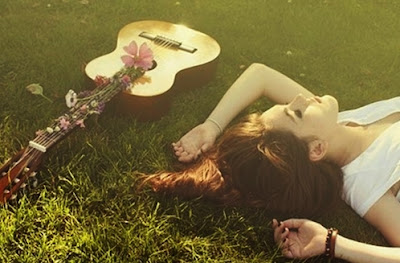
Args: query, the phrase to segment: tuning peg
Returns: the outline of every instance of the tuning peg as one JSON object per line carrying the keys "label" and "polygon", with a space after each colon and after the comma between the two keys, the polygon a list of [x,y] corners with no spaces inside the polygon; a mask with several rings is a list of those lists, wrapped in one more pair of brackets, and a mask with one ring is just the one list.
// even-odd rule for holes
{"label": "tuning peg", "polygon": [[4,194],[6,194],[10,193],[10,191],[6,189],[5,191],[4,189]]}
{"label": "tuning peg", "polygon": [[25,173],[26,173],[31,169],[29,167],[25,167],[23,171]]}
{"label": "tuning peg", "polygon": [[21,189],[22,187],[22,189],[26,187],[28,185],[26,183],[22,183],[20,186]]}
{"label": "tuning peg", "polygon": [[10,197],[10,200],[13,200],[17,198],[17,196],[18,195],[14,194]]}
{"label": "tuning peg", "polygon": [[2,172],[1,175],[3,176],[7,175],[7,172]]}
{"label": "tuning peg", "polygon": [[33,172],[31,173],[29,173],[31,174],[28,176],[32,178],[36,176],[37,172]]}
{"label": "tuning peg", "polygon": [[19,178],[15,178],[14,180],[14,184],[15,182],[16,184],[20,182],[20,179]]}

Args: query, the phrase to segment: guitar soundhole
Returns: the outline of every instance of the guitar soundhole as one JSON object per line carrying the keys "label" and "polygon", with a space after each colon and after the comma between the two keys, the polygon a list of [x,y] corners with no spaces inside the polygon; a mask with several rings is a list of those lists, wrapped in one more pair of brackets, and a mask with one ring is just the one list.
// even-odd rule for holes
{"label": "guitar soundhole", "polygon": [[154,59],[152,62],[153,63],[151,67],[151,68],[148,69],[148,71],[155,69],[157,67],[157,63]]}

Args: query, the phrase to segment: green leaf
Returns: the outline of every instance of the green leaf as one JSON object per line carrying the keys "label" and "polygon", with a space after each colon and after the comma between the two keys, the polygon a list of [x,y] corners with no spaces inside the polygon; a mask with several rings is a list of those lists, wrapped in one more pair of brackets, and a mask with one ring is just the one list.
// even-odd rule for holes
{"label": "green leaf", "polygon": [[30,85],[26,86],[26,89],[32,93],[32,94],[39,95],[43,95],[43,87],[39,84],[35,83],[37,84],[28,84]]}
{"label": "green leaf", "polygon": [[40,84],[36,83],[32,83],[34,84],[28,84],[30,85],[26,86],[26,89],[30,92],[35,95],[39,95],[41,96],[50,102],[52,102],[52,100],[47,97],[43,94],[43,88]]}

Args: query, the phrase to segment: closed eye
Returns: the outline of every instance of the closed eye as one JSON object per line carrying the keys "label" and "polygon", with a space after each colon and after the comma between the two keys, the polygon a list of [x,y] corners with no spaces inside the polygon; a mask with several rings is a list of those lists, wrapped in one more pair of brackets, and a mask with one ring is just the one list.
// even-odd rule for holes
{"label": "closed eye", "polygon": [[295,117],[291,114],[290,115],[287,107],[285,107],[283,111],[284,111],[285,115],[289,117],[292,122],[296,123]]}
{"label": "closed eye", "polygon": [[299,110],[295,110],[294,113],[297,117],[301,119],[302,117],[302,112]]}

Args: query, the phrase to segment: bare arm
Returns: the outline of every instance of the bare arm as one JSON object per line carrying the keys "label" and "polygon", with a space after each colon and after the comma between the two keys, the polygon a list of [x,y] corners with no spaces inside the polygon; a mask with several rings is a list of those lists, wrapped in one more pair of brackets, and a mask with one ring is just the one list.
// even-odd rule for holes
{"label": "bare arm", "polygon": [[293,80],[273,69],[258,63],[254,63],[247,68],[243,73],[232,85],[220,101],[212,112],[209,117],[210,118],[218,122],[223,130],[230,122],[235,117],[248,106],[260,97],[264,96],[273,102],[279,104],[289,103],[292,99],[300,93],[307,97],[313,96],[312,93]]}
{"label": "bare arm", "polygon": [[376,246],[358,242],[353,240],[348,239],[339,235],[336,242],[336,257],[352,262],[356,263],[360,262],[365,263],[400,263],[400,248]]}
{"label": "bare arm", "polygon": [[[325,250],[325,242],[327,234],[327,229],[318,223],[309,220],[299,219],[290,219],[283,222],[279,225],[275,219],[273,222],[275,240],[281,247],[283,255],[289,258],[307,258],[324,254]],[[338,235],[336,240],[335,251],[335,257],[354,263],[400,263],[400,248],[386,247],[371,245],[355,241]]]}
{"label": "bare arm", "polygon": [[400,203],[395,197],[391,190],[389,190],[369,209],[364,218],[367,221],[381,232],[382,234],[391,245],[400,247]]}
{"label": "bare arm", "polygon": [[282,104],[290,102],[294,97],[300,93],[307,97],[313,96],[313,94],[302,86],[286,76],[262,64],[254,63],[247,68],[228,90],[204,123],[198,125],[187,133],[177,142],[173,144],[176,156],[180,162],[190,162],[197,158],[199,154],[208,150],[214,143],[216,139],[227,125],[244,109],[260,97],[264,96],[276,103]]}

